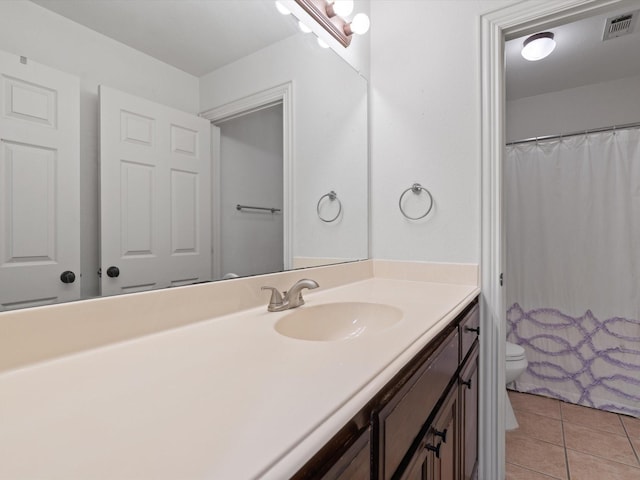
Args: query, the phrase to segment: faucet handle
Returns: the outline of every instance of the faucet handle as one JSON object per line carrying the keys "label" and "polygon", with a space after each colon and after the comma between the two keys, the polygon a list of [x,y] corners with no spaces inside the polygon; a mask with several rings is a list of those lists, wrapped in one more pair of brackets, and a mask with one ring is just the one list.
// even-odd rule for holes
{"label": "faucet handle", "polygon": [[271,290],[271,295],[268,307],[269,308],[279,307],[283,305],[283,298],[279,290],[273,287],[267,286],[262,286],[260,290]]}

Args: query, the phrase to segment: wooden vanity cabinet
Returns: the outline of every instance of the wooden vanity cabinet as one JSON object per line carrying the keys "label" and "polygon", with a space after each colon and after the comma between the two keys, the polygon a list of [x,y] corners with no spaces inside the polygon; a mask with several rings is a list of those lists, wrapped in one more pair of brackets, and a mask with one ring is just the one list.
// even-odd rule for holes
{"label": "wooden vanity cabinet", "polygon": [[370,459],[370,430],[369,428],[364,431],[355,443],[350,447],[346,451],[322,478],[325,480],[368,480],[371,478]]}
{"label": "wooden vanity cabinet", "polygon": [[478,342],[476,341],[473,348],[464,364],[460,374],[459,394],[460,412],[460,431],[465,433],[460,438],[460,474],[459,478],[462,480],[470,480],[476,477],[478,458],[478,424],[479,384],[478,370],[479,362],[479,354]]}
{"label": "wooden vanity cabinet", "polygon": [[478,416],[479,394],[479,378],[478,374],[479,360],[479,308],[476,304],[459,324],[461,344],[460,353],[460,372],[458,376],[459,408],[460,433],[459,444],[460,472],[458,478],[462,480],[470,480],[474,478],[477,470],[478,450]]}
{"label": "wooden vanity cabinet", "polygon": [[426,346],[344,427],[295,475],[293,479],[354,480],[448,480],[471,479],[477,466],[478,364],[478,333],[479,313],[476,299]]}

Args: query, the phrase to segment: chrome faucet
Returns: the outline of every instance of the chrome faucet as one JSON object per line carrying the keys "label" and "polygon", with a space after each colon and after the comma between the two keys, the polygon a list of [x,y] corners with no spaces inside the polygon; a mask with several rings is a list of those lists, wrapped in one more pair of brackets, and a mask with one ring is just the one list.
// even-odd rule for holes
{"label": "chrome faucet", "polygon": [[284,292],[281,294],[275,287],[263,286],[261,290],[271,290],[271,296],[267,311],[274,312],[278,312],[293,308],[299,307],[305,303],[302,294],[302,288],[313,289],[320,287],[316,281],[309,279],[301,279],[294,284],[289,290]]}

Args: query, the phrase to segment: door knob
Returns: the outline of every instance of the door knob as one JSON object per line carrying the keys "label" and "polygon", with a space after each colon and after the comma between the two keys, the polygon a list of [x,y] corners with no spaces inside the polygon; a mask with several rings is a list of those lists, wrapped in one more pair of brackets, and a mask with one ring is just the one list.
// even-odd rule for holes
{"label": "door knob", "polygon": [[62,282],[66,284],[69,284],[74,282],[76,277],[75,276],[74,272],[70,271],[64,271],[60,276],[61,283]]}
{"label": "door knob", "polygon": [[114,266],[110,266],[107,270],[107,275],[108,277],[115,278],[119,276],[120,272],[118,267]]}

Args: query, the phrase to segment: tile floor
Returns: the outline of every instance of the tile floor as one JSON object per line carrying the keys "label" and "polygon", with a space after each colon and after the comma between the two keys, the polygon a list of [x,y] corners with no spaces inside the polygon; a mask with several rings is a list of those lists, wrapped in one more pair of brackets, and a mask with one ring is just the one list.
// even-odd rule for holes
{"label": "tile floor", "polygon": [[575,405],[544,397],[510,391],[509,396],[520,427],[506,434],[506,480],[640,480],[640,419]]}

